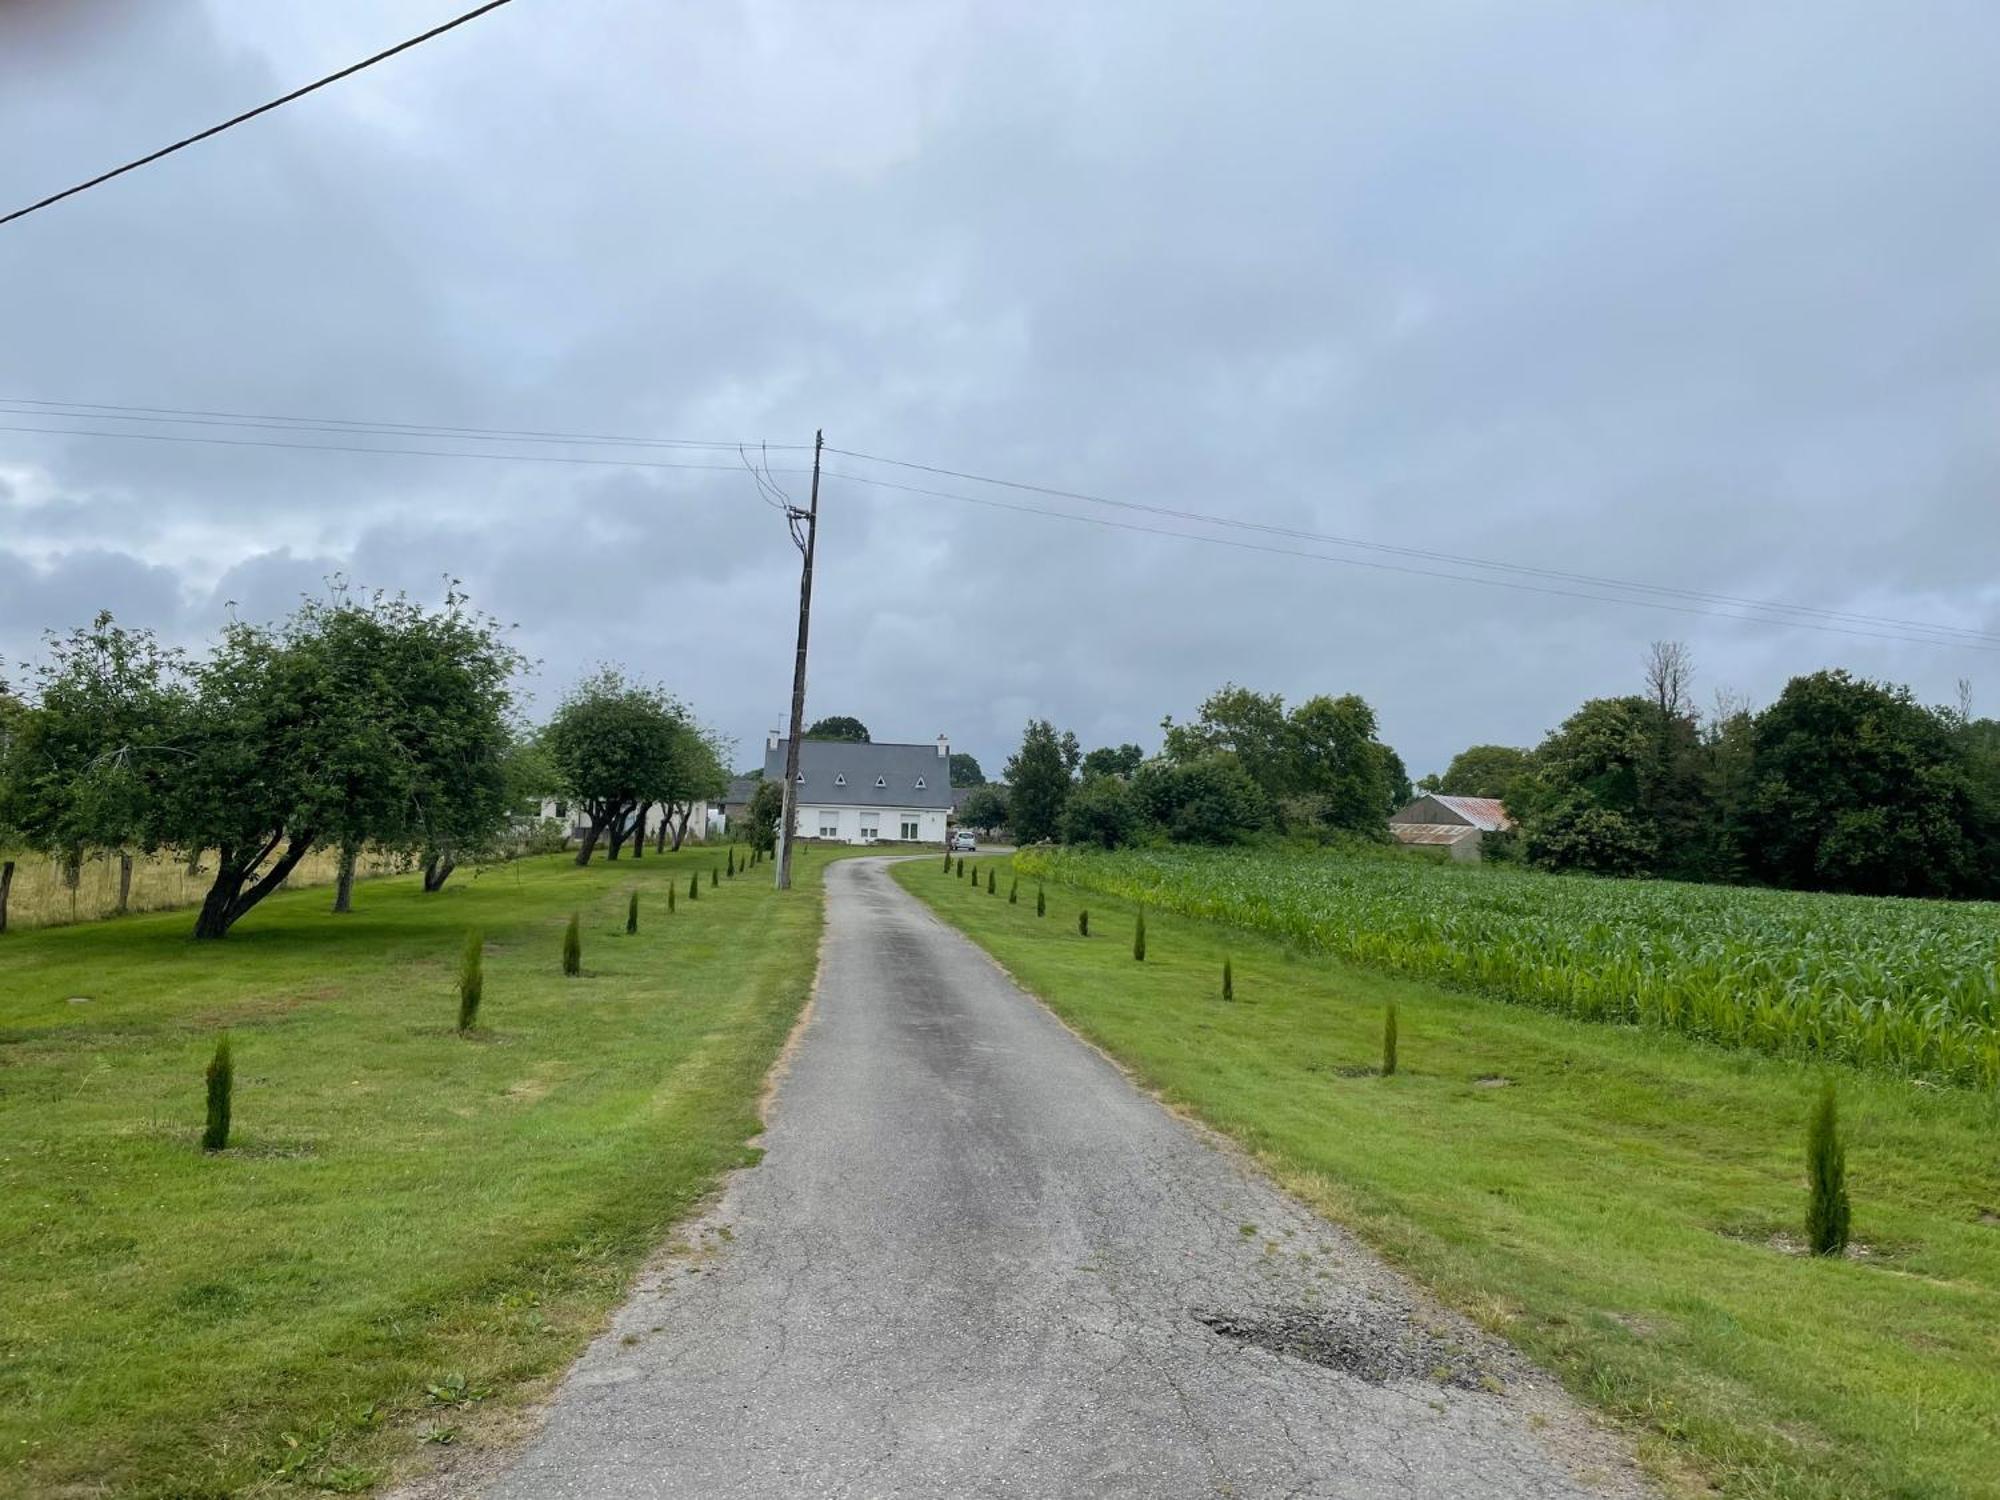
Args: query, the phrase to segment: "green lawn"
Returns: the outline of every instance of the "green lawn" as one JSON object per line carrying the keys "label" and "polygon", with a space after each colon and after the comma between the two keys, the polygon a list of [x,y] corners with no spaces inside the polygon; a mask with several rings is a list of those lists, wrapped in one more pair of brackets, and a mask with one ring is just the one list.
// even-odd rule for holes
{"label": "green lawn", "polygon": [[[819,932],[821,851],[804,858],[793,898],[776,897],[767,865],[711,888],[707,872],[723,855],[695,850],[580,870],[561,857],[457,875],[441,894],[422,896],[414,876],[363,883],[349,918],[328,916],[325,890],[282,894],[252,912],[223,944],[193,945],[186,910],[0,938],[0,1494],[217,1497],[292,1479],[308,1489],[365,1490],[415,1450],[490,1426],[577,1354],[640,1262],[727,1168],[751,1159],[760,1084],[810,991]],[[237,1129],[228,1152],[200,1152],[203,1066],[224,1028],[235,1045]],[[457,957],[468,927],[486,934],[486,993],[478,1030],[455,1034]],[[582,913],[584,977],[560,976],[561,933],[571,911]],[[642,893],[640,933],[623,934],[627,893]]]}
{"label": "green lawn", "polygon": [[[1010,869],[1000,863],[997,896],[924,861],[897,867],[897,878],[985,947],[1078,1030],[1121,1060],[1148,1086],[1244,1143],[1291,1189],[1556,1372],[1581,1396],[1633,1425],[1649,1460],[1676,1483],[1742,1497],[2000,1496],[2000,1107],[1992,1097],[1837,1068],[1860,1255],[1837,1263],[1788,1253],[1802,1232],[1805,1119],[1822,1070],[1631,1028],[1585,1023],[1299,955],[1273,939],[1149,910],[1147,961],[1133,962],[1131,905],[1051,884],[1047,917],[1037,920],[1032,879],[1009,905]],[[1374,1076],[1386,1003],[1398,1005],[1401,1070],[1392,1078]],[[1233,959],[1236,1003],[1219,999],[1223,957]],[[1092,937],[1077,935],[1077,907],[1088,904]]]}

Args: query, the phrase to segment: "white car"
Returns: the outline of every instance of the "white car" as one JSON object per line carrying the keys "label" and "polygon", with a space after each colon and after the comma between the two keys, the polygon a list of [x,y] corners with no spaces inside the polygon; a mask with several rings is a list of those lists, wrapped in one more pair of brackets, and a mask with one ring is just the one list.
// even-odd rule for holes
{"label": "white car", "polygon": [[950,844],[951,852],[976,852],[977,846],[976,838],[971,832],[961,831],[953,835]]}

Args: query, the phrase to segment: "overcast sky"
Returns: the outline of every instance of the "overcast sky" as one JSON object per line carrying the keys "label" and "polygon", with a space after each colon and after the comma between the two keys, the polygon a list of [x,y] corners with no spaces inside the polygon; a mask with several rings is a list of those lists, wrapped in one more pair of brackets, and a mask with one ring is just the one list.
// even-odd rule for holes
{"label": "overcast sky", "polygon": [[[0,231],[0,397],[560,432],[835,446],[1097,495],[1440,553],[2000,633],[2000,6],[1966,3],[1643,4],[661,4],[622,0],[522,0],[359,77]],[[1474,741],[1532,743],[1585,697],[1632,689],[1650,639],[1686,640],[1701,680],[1767,702],[1791,674],[1838,664],[2000,710],[2000,645],[1875,638],[1909,630],[1841,620],[1859,636],[1502,588],[1368,565],[1463,573],[1456,565],[1138,514],[834,457],[828,467],[978,498],[1250,543],[1233,548],[827,479],[808,714],[854,713],[883,740],[950,736],[995,774],[1031,714],[1098,742],[1143,743],[1226,679],[1287,695],[1361,692],[1416,773]],[[334,573],[435,598],[446,574],[519,630],[543,704],[598,659],[662,680],[756,759],[788,701],[798,558],[732,452],[353,438],[353,444],[725,464],[723,471],[299,451],[0,431],[0,655],[11,665],[97,609],[195,641],[226,612],[270,618]],[[15,0],[0,7],[0,212],[13,208],[386,46],[464,7],[407,0]],[[325,443],[298,433],[24,416],[0,425]]]}

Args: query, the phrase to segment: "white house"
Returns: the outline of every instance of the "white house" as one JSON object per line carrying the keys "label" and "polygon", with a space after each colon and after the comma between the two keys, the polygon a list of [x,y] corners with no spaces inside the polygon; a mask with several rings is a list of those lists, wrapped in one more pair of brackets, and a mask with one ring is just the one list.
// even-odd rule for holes
{"label": "white house", "polygon": [[[795,836],[851,843],[943,843],[951,806],[949,738],[940,734],[934,745],[802,740],[795,800]],[[767,736],[765,777],[782,784],[789,742],[774,732]]]}
{"label": "white house", "polygon": [[[588,835],[589,820],[581,805],[554,798],[544,798],[540,805],[540,818],[544,821],[554,820],[562,824],[567,838],[580,841]],[[698,799],[689,809],[684,838],[685,842],[702,842],[710,836],[720,810]],[[648,806],[647,825],[649,840],[658,841],[661,827],[662,805],[655,803]],[[624,821],[625,827],[630,828],[633,816],[629,813]],[[665,838],[671,842],[670,829]],[[680,815],[676,805],[676,822]]]}

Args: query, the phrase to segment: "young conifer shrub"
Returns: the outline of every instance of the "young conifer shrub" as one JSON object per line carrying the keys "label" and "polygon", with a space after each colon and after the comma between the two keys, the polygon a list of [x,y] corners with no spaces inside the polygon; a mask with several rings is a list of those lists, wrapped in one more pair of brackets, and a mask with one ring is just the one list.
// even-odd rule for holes
{"label": "young conifer shrub", "polygon": [[1046,904],[1045,889],[1038,884],[1036,902],[1036,913],[1039,918],[1046,914]]}
{"label": "young conifer shrub", "polygon": [[483,995],[483,939],[478,931],[467,932],[458,975],[459,1003],[457,1028],[460,1033],[468,1032],[474,1026]]}
{"label": "young conifer shrub", "polygon": [[1010,884],[1010,890],[1008,900],[1009,904],[1018,904],[1019,884],[1018,876],[1014,876]]}
{"label": "young conifer shrub", "polygon": [[952,874],[953,870],[953,857],[948,847],[944,856],[944,872],[948,875]]}
{"label": "young conifer shrub", "polygon": [[233,1062],[229,1037],[226,1032],[218,1039],[213,1056],[206,1070],[206,1122],[201,1144],[205,1151],[220,1151],[227,1146],[231,1125],[233,1082]]}
{"label": "young conifer shrub", "polygon": [[1147,955],[1145,913],[1141,910],[1137,916],[1133,944],[1133,960],[1143,962]]}
{"label": "young conifer shrub", "polygon": [[1079,910],[1078,923],[1078,930],[1080,935],[1087,938],[1089,934],[1089,916],[1087,908]]}
{"label": "young conifer shrub", "polygon": [[956,871],[957,878],[963,878],[965,871],[964,859],[961,855],[957,860]]}
{"label": "young conifer shrub", "polygon": [[1234,1000],[1232,963],[1230,959],[1225,957],[1222,973],[1222,999],[1227,1002]]}
{"label": "young conifer shrub", "polygon": [[987,872],[987,880],[986,887],[988,895],[997,894],[997,872],[990,866]]}
{"label": "young conifer shrub", "polygon": [[565,976],[576,977],[580,975],[580,929],[579,916],[573,913],[565,930],[562,951],[562,970]]}
{"label": "young conifer shrub", "polygon": [[1393,1001],[1386,1007],[1383,1036],[1382,1076],[1394,1075],[1397,1070],[1398,1056],[1398,1026],[1397,1007]]}
{"label": "young conifer shrub", "polygon": [[1845,1150],[1838,1124],[1835,1086],[1830,1078],[1824,1084],[1809,1123],[1807,1155],[1809,1190],[1807,1237],[1813,1255],[1835,1257],[1843,1255],[1849,1241],[1851,1209],[1845,1183]]}
{"label": "young conifer shrub", "polygon": [[670,882],[667,895],[667,903],[669,914],[674,914],[676,910],[676,900],[677,886]]}
{"label": "young conifer shrub", "polygon": [[728,849],[725,875],[732,880],[737,872],[733,846]]}
{"label": "young conifer shrub", "polygon": [[629,894],[625,930],[628,935],[634,935],[638,932],[639,918],[639,898],[636,890]]}
{"label": "young conifer shrub", "polygon": [[698,901],[699,895],[699,871],[691,873],[689,891],[689,897],[691,901]]}
{"label": "young conifer shrub", "polygon": [[719,870],[712,865],[710,869],[711,881],[711,888],[718,888],[720,881]]}

